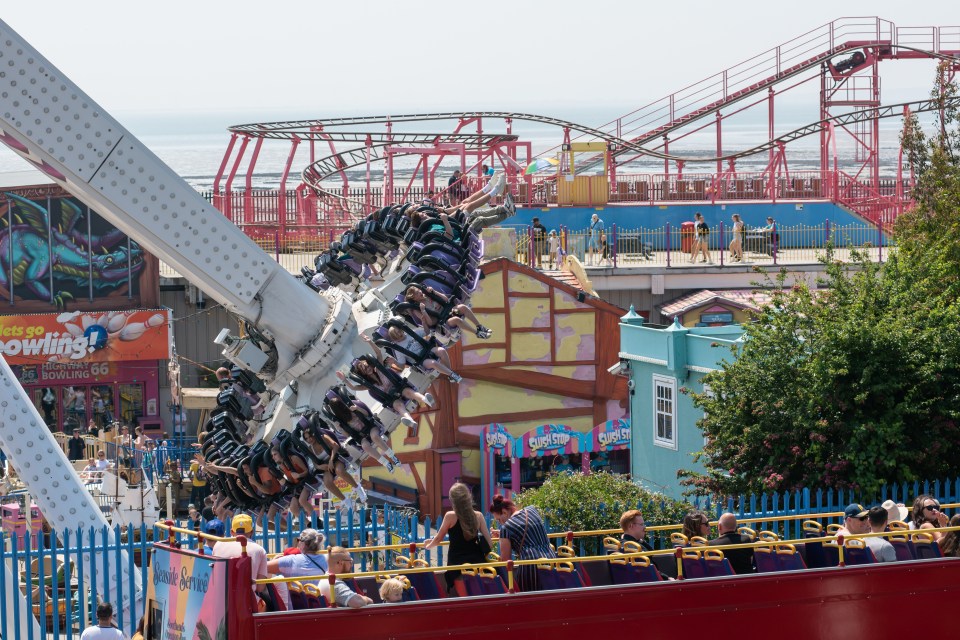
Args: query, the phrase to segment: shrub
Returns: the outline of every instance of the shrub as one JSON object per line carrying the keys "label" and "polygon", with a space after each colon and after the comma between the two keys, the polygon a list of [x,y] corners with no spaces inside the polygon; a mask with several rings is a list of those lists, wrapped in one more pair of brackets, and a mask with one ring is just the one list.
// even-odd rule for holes
{"label": "shrub", "polygon": [[[565,472],[549,476],[542,486],[524,491],[514,498],[520,506],[535,506],[541,513],[552,531],[580,531],[619,528],[619,517],[624,511],[635,508],[641,508],[648,526],[679,523],[687,511],[693,508],[689,503],[678,501],[648,490],[624,476],[603,472],[587,475],[577,472]],[[599,550],[600,537],[584,540],[583,551],[592,554]],[[660,536],[649,535],[656,549],[661,546]]]}

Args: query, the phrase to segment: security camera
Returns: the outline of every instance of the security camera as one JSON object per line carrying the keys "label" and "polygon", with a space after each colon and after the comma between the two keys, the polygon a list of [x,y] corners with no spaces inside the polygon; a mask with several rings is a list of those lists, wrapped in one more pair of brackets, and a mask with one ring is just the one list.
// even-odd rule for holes
{"label": "security camera", "polygon": [[231,335],[228,328],[224,328],[217,336],[214,340],[214,343],[220,345],[224,347],[228,347],[232,345],[236,342],[237,338]]}
{"label": "security camera", "polygon": [[630,378],[627,382],[627,388],[631,391],[635,389],[636,384],[634,380]]}

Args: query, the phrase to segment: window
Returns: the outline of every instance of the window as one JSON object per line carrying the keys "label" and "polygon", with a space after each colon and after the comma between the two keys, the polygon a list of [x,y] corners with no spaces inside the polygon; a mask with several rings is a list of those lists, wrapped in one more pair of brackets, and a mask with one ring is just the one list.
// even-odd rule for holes
{"label": "window", "polygon": [[677,443],[675,426],[676,410],[675,406],[676,392],[676,379],[658,376],[653,376],[654,424],[654,445],[677,449]]}

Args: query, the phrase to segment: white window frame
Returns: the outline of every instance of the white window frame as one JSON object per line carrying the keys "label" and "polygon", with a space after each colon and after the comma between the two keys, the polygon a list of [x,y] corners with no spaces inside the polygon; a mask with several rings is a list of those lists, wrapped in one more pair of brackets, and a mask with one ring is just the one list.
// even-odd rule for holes
{"label": "white window frame", "polygon": [[[653,442],[655,446],[678,450],[677,431],[677,382],[675,378],[665,376],[655,375],[652,378],[653,420]],[[658,436],[658,420],[661,415],[670,415],[672,438],[666,438]],[[662,387],[668,388],[670,392],[670,413],[660,411],[658,407],[658,390]]]}

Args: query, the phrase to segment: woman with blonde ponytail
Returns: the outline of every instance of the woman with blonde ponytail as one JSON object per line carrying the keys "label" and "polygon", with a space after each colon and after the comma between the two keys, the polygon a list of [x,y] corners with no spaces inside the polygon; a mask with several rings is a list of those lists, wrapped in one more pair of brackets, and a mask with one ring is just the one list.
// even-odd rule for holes
{"label": "woman with blonde ponytail", "polygon": [[[426,550],[439,545],[448,533],[450,538],[447,556],[447,566],[453,566],[469,563],[473,564],[486,562],[486,556],[492,545],[490,533],[481,513],[475,510],[471,493],[468,487],[461,483],[456,483],[449,489],[449,497],[453,510],[446,513],[434,538],[425,545]],[[445,573],[448,592],[452,592],[455,579],[460,575],[460,570],[453,570]]]}

